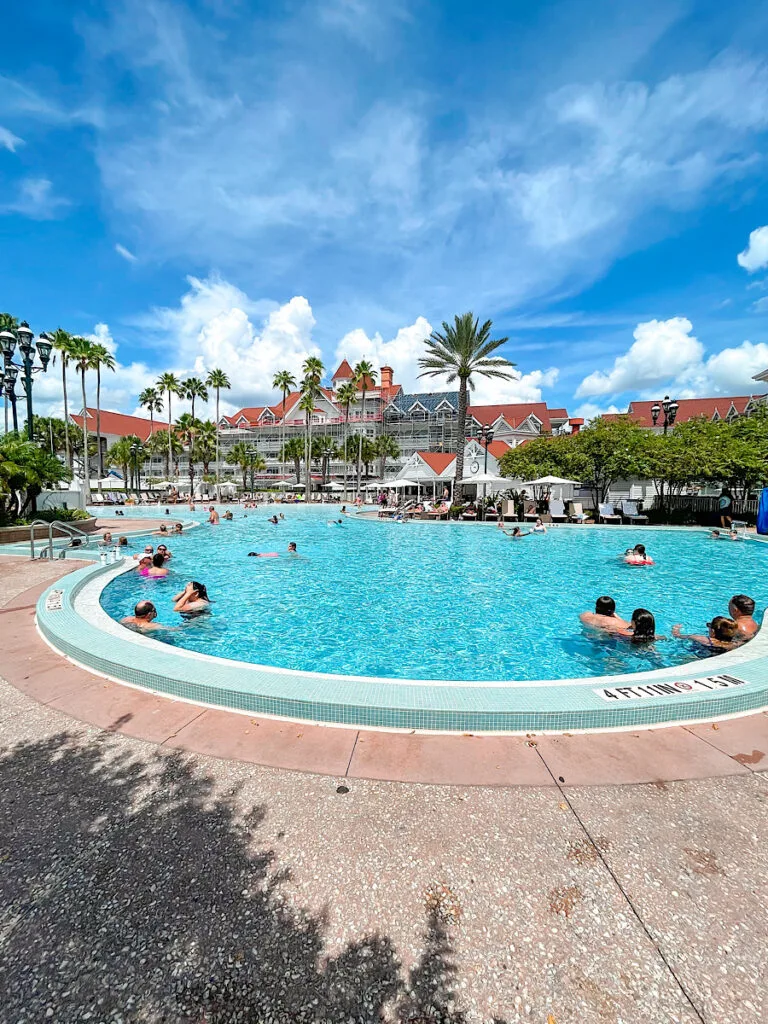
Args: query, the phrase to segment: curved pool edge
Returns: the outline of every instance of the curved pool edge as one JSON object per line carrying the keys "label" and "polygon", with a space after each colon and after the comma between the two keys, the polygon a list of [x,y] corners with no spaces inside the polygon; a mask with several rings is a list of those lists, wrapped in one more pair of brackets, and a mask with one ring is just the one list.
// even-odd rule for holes
{"label": "curved pool edge", "polygon": [[[119,682],[177,699],[225,710],[309,722],[374,729],[453,733],[496,734],[563,733],[653,728],[668,725],[692,724],[756,712],[768,707],[768,631],[762,632],[748,646],[709,661],[635,674],[580,679],[437,684],[423,681],[319,674],[237,662],[176,648],[125,629],[107,615],[98,602],[102,590],[114,577],[134,567],[129,564],[93,565],[77,570],[46,589],[37,603],[37,629],[54,650],[84,667]],[[662,687],[660,696],[651,696],[651,687]],[[684,689],[695,681],[701,691]]]}

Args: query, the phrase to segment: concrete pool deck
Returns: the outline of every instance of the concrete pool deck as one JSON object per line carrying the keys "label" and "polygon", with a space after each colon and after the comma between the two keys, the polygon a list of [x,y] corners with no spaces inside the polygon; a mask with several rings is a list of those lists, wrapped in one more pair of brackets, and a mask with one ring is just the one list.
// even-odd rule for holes
{"label": "concrete pool deck", "polygon": [[[545,785],[499,785],[500,738],[425,737],[441,741],[402,774],[425,779],[439,767],[444,782],[457,778],[456,763],[476,743],[496,748],[484,764],[493,785],[405,785],[344,775],[311,775],[299,728],[288,738],[301,771],[281,771],[258,764],[260,741],[243,732],[227,761],[176,742],[186,727],[173,717],[190,706],[152,697],[87,674],[51,652],[32,628],[36,594],[72,565],[3,559],[0,611],[6,653],[0,675],[13,674],[27,694],[0,679],[0,895],[8,927],[3,930],[3,1016],[13,1021],[238,1022],[243,1021],[480,1024],[738,1024],[768,1016],[764,949],[768,938],[768,870],[763,846],[768,823],[766,715],[734,720],[716,730],[671,728],[636,737],[650,755],[638,785],[583,786],[577,781],[596,765],[582,751],[556,764],[546,744],[534,749],[515,739],[521,754],[539,751],[563,782],[546,772]],[[696,763],[702,775],[728,763],[738,774],[667,782],[646,741],[659,736],[680,745],[674,778]],[[83,704],[72,719],[66,699],[88,687],[104,694],[91,726]],[[632,733],[604,737],[619,746],[604,764],[613,773],[632,758]],[[371,733],[385,743],[420,739]],[[249,728],[249,719],[231,714],[231,727]],[[440,759],[435,752],[447,738],[456,744]],[[571,738],[600,748],[596,736]]]}
{"label": "concrete pool deck", "polygon": [[206,707],[118,683],[71,663],[49,647],[35,629],[35,605],[52,581],[77,568],[73,562],[48,564],[3,560],[4,574],[46,580],[20,592],[3,610],[4,642],[3,674],[10,683],[40,703],[95,726],[187,752],[336,777],[473,786],[519,786],[606,785],[745,775],[768,766],[768,714],[755,714],[716,723],[610,733],[551,736],[442,735],[385,731],[294,722]]}

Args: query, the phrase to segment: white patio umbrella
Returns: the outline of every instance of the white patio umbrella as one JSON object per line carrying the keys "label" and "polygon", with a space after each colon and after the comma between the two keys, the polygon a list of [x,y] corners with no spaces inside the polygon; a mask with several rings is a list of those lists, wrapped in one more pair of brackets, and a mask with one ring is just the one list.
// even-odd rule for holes
{"label": "white patio umbrella", "polygon": [[418,482],[408,479],[397,479],[386,485],[393,489],[397,489],[409,487],[418,487]]}
{"label": "white patio umbrella", "polygon": [[481,473],[470,477],[463,477],[461,483],[469,483],[489,485],[510,485],[510,478],[498,476],[490,473]]}
{"label": "white patio umbrella", "polygon": [[546,487],[559,486],[559,500],[562,500],[562,487],[568,485],[578,485],[579,481],[562,478],[550,475],[547,475],[535,480],[523,483],[523,487],[545,486]]}
{"label": "white patio umbrella", "polygon": [[325,485],[325,489],[329,491],[336,492],[341,492],[345,490],[344,486],[335,481],[331,481],[331,482]]}

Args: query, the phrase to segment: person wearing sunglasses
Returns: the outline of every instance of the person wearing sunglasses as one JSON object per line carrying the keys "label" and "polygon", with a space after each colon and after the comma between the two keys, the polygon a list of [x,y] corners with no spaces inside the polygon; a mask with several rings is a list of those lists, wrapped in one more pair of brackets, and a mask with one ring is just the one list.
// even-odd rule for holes
{"label": "person wearing sunglasses", "polygon": [[707,623],[707,636],[696,634],[682,634],[680,624],[672,626],[672,634],[674,638],[692,641],[716,653],[733,649],[739,644],[737,623],[733,619],[723,616],[716,616],[712,621]]}
{"label": "person wearing sunglasses", "polygon": [[157,611],[153,603],[147,600],[142,600],[136,604],[133,615],[125,617],[121,620],[121,624],[138,632],[148,632],[165,628],[161,625],[154,622],[157,617]]}

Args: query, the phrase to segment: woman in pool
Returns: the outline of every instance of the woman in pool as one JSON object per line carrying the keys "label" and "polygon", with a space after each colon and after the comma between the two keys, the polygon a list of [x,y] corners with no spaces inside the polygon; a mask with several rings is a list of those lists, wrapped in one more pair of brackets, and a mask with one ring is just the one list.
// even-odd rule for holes
{"label": "woman in pool", "polygon": [[152,566],[152,555],[142,555],[138,561],[137,572],[144,577],[148,576],[149,570]]}
{"label": "woman in pool", "polygon": [[699,645],[710,650],[713,654],[732,649],[739,646],[739,636],[738,625],[733,619],[723,616],[717,616],[707,624],[708,635],[688,634],[682,634],[681,625],[677,624],[672,626],[672,634],[674,638],[694,641]]}
{"label": "woman in pool", "polygon": [[626,564],[636,566],[651,566],[655,564],[653,560],[647,555],[644,544],[637,544],[633,549],[629,550],[625,553],[624,560]]}
{"label": "woman in pool", "polygon": [[165,558],[162,553],[158,552],[152,558],[152,565],[148,569],[146,574],[148,578],[163,578],[168,576],[169,572],[168,568],[164,566]]}
{"label": "woman in pool", "polygon": [[536,534],[546,534],[547,530],[540,518],[538,518],[535,523],[532,532]]}
{"label": "woman in pool", "polygon": [[519,526],[515,526],[511,531],[504,530],[504,533],[512,539],[521,539],[531,535],[531,531],[523,533]]}
{"label": "woman in pool", "polygon": [[179,613],[186,618],[192,618],[210,611],[210,600],[205,585],[194,580],[186,584],[185,589],[174,597],[174,611]]}
{"label": "woman in pool", "polygon": [[172,555],[165,544],[159,544],[157,548],[157,552],[163,555],[166,563],[171,559]]}
{"label": "woman in pool", "polygon": [[629,628],[615,631],[615,635],[624,637],[635,643],[649,643],[665,638],[655,635],[655,620],[653,614],[646,609],[638,608],[633,611]]}

